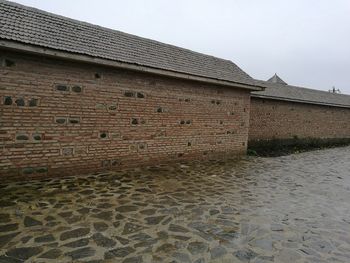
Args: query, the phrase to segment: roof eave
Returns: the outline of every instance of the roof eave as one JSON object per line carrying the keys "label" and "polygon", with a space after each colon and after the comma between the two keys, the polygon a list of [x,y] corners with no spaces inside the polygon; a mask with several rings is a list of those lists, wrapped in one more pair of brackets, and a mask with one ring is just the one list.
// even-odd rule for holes
{"label": "roof eave", "polygon": [[261,91],[265,88],[258,86],[241,83],[233,82],[223,80],[210,78],[178,72],[156,68],[139,65],[123,62],[96,57],[93,57],[88,55],[75,53],[32,45],[9,40],[0,39],[0,48],[29,53],[36,54],[68,60],[72,60],[81,62],[101,65],[115,67],[130,70],[154,74],[164,76],[182,79],[197,81],[213,84],[249,90],[250,91]]}
{"label": "roof eave", "polygon": [[324,106],[328,106],[346,108],[350,108],[350,105],[337,104],[329,103],[318,102],[306,100],[301,100],[289,98],[279,97],[276,96],[260,95],[252,93],[251,96],[251,97],[255,98],[268,99],[285,101],[301,103],[319,105]]}

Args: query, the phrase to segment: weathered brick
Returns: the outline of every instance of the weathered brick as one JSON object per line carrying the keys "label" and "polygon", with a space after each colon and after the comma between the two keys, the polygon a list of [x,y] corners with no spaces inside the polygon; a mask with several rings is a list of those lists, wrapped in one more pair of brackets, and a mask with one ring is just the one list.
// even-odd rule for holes
{"label": "weathered brick", "polygon": [[289,139],[297,137],[300,138],[350,138],[350,108],[345,108],[311,104],[256,98],[251,99],[250,119],[249,140]]}
{"label": "weathered brick", "polygon": [[[0,165],[0,177],[12,176],[7,171],[15,169],[21,177],[58,176],[94,172],[134,165],[141,165],[188,159],[208,158],[217,154],[237,155],[245,153],[248,127],[242,124],[248,123],[250,99],[248,90],[238,89],[198,82],[178,79],[82,63],[45,58],[33,55],[2,51],[4,57],[9,57],[17,66],[8,68],[0,67],[1,125],[0,131],[6,135],[1,141],[4,149],[1,153],[1,162],[7,165]],[[27,94],[23,98],[24,106],[20,106],[15,101],[21,98],[17,94]],[[18,134],[28,136],[28,140],[15,140]],[[22,170],[28,167],[32,169],[29,175]]]}

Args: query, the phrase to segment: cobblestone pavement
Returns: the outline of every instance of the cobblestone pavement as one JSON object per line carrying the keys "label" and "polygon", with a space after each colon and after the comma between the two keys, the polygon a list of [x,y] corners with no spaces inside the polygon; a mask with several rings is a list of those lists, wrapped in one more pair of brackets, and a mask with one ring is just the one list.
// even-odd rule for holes
{"label": "cobblestone pavement", "polygon": [[350,262],[350,147],[345,147],[274,158],[250,158],[240,161],[234,161],[181,164],[90,176],[6,184],[0,184],[0,262],[139,262],[302,262]]}

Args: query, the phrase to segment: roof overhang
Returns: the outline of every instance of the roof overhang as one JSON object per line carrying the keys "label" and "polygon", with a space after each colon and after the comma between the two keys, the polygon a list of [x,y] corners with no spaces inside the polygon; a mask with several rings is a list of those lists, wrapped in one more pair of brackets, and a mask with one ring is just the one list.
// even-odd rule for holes
{"label": "roof overhang", "polygon": [[329,103],[318,102],[314,101],[304,100],[300,100],[296,99],[288,98],[274,96],[260,95],[252,92],[251,97],[254,98],[267,99],[283,101],[294,102],[298,103],[311,104],[323,106],[339,107],[344,108],[350,108],[350,105],[346,105]]}
{"label": "roof overhang", "polygon": [[257,85],[251,85],[243,83],[232,82],[223,80],[210,78],[194,75],[186,74],[179,72],[150,67],[134,64],[112,60],[107,59],[103,58],[95,57],[83,54],[75,53],[38,46],[8,40],[0,39],[0,48],[9,50],[18,51],[34,54],[68,60],[100,65],[113,67],[158,75],[175,78],[196,81],[229,87],[243,89],[251,91],[260,91],[264,90],[264,87]]}

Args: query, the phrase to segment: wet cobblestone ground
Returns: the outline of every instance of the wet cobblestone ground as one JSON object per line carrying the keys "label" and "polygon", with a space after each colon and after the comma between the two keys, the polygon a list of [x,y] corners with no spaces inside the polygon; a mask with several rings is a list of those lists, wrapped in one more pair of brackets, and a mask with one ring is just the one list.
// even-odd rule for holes
{"label": "wet cobblestone ground", "polygon": [[0,184],[0,262],[142,262],[323,262],[350,262],[350,147],[345,147],[274,158],[249,158],[239,161],[212,162],[153,167],[146,169],[70,178],[7,184]]}

